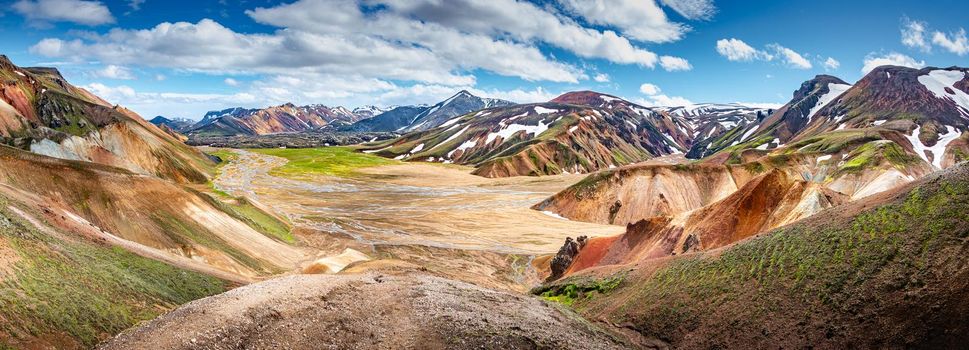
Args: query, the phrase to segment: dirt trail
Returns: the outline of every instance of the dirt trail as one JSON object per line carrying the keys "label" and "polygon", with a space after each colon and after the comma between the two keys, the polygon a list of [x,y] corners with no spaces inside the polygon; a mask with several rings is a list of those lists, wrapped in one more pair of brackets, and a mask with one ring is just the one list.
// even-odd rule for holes
{"label": "dirt trail", "polygon": [[627,348],[616,339],[602,332],[570,311],[530,297],[488,290],[473,285],[420,274],[368,275],[305,275],[284,277],[248,286],[187,304],[138,328],[122,334],[102,345],[101,349],[351,349],[425,348],[430,349],[455,348],[527,348],[614,349]]}

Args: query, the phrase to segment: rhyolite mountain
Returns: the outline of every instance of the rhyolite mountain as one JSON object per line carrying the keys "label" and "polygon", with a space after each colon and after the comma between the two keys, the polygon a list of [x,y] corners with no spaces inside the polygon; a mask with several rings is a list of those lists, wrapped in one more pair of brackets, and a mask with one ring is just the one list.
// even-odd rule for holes
{"label": "rhyolite mountain", "polygon": [[635,163],[659,156],[686,153],[698,138],[715,137],[738,125],[756,121],[758,113],[762,115],[767,111],[738,105],[696,107],[685,113],[681,110],[649,108],[609,95],[591,91],[579,91],[562,95],[546,103],[513,105],[485,109],[452,118],[429,130],[411,132],[394,141],[367,145],[364,151],[398,159],[465,164],[476,167],[475,174],[490,177],[584,173]]}
{"label": "rhyolite mountain", "polygon": [[124,168],[136,173],[149,174],[181,182],[205,182],[213,163],[205,155],[151,124],[130,110],[109,103],[85,90],[69,84],[55,68],[22,68],[15,65],[5,56],[0,55],[0,141],[7,145],[36,153],[64,159],[87,161]]}
{"label": "rhyolite mountain", "polygon": [[370,119],[359,122],[351,126],[342,128],[347,131],[368,131],[399,132],[420,131],[432,129],[457,116],[487,108],[513,105],[514,103],[498,99],[478,97],[465,90],[462,90],[449,98],[431,106],[420,105],[414,106],[403,106],[391,109]]}
{"label": "rhyolite mountain", "polygon": [[[657,165],[639,165],[597,173],[536,205],[535,209],[549,211],[570,219],[615,224],[627,224],[630,237],[638,237],[636,250],[624,245],[622,253],[603,247],[602,264],[624,263],[685,253],[690,250],[716,249],[811,215],[838,204],[862,200],[917,180],[936,170],[948,168],[967,159],[967,122],[969,118],[968,78],[966,68],[911,68],[886,66],[877,68],[850,87],[834,77],[820,76],[805,83],[795,92],[793,100],[762,121],[760,126],[752,125],[745,134],[724,149],[693,164],[673,166]],[[586,261],[578,270],[597,265]]]}
{"label": "rhyolite mountain", "polygon": [[694,158],[702,158],[716,153],[724,149],[752,140],[765,139],[773,143],[767,146],[772,149],[790,140],[811,122],[819,110],[852,86],[839,79],[828,75],[819,75],[814,78],[805,82],[794,92],[791,100],[783,106],[768,114],[761,113],[755,121],[741,124],[737,127],[696,143],[690,154]]}
{"label": "rhyolite mountain", "polygon": [[329,107],[317,104],[315,105],[297,106],[291,103],[259,109],[231,108],[219,111],[208,112],[199,122],[184,132],[189,134],[213,136],[250,135],[260,135],[311,131],[348,125],[371,116],[374,111],[369,109],[361,110],[355,113],[343,107]]}
{"label": "rhyolite mountain", "polygon": [[[669,229],[669,218],[659,217],[629,225],[626,235],[588,240],[569,261],[572,265],[567,277],[532,290],[547,299],[565,301],[582,316],[605,325],[621,324],[646,346],[677,348],[949,348],[962,346],[969,328],[964,311],[969,309],[969,267],[964,242],[969,230],[969,164],[962,163],[907,185],[859,201],[838,205],[783,227],[745,236],[726,246],[722,242],[733,239],[723,228],[737,228],[737,222],[753,222],[764,205],[781,199],[764,198],[751,200],[746,192],[724,200],[721,205],[694,214],[711,218],[712,210],[725,210],[743,216],[698,224],[699,231],[713,233],[700,239],[693,231]],[[768,191],[787,182],[780,173],[766,173],[756,186]],[[650,252],[674,250],[679,254],[654,259]]]}
{"label": "rhyolite mountain", "polygon": [[4,304],[0,322],[0,347],[76,349],[91,348],[112,335],[182,304],[282,271],[294,270],[305,257],[289,235],[289,224],[246,198],[213,198],[207,183],[216,166],[210,158],[123,107],[114,106],[89,92],[70,84],[54,68],[21,68],[0,55],[0,259],[0,304]]}

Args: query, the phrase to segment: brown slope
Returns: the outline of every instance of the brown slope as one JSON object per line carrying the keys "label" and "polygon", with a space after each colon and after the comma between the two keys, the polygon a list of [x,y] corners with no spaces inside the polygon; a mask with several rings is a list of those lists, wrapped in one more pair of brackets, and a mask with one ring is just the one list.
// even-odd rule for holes
{"label": "brown slope", "polygon": [[[591,238],[589,245],[598,248],[593,250],[581,249],[576,259],[582,264],[570,266],[569,274],[595,266],[625,264],[695,251],[715,249],[741,241],[755,234],[766,231],[811,215],[829,207],[845,202],[847,198],[832,191],[827,191],[816,184],[796,179],[782,171],[775,169],[753,178],[736,191],[722,199],[692,211],[684,211],[675,215],[653,217],[627,225],[627,232],[617,238]],[[596,241],[602,239],[611,243],[605,246]]]}
{"label": "brown slope", "polygon": [[716,251],[646,261],[633,265],[593,269],[539,291],[551,296],[561,295],[564,285],[573,290],[588,290],[605,277],[621,279],[616,287],[600,294],[575,296],[574,306],[586,317],[625,328],[643,336],[659,338],[676,348],[948,348],[959,347],[966,341],[969,288],[965,238],[969,231],[969,166],[963,164],[891,192],[827,210],[803,221]]}
{"label": "brown slope", "polygon": [[8,145],[59,158],[81,160],[121,167],[143,174],[149,174],[180,182],[205,182],[213,164],[208,158],[152,125],[130,110],[112,106],[103,100],[82,89],[69,84],[54,68],[19,68],[4,56],[0,56],[0,74],[2,90],[0,108],[0,141]]}
{"label": "brown slope", "polygon": [[201,261],[206,265],[232,274],[253,277],[295,268],[303,259],[303,253],[298,249],[264,235],[259,229],[229,207],[205,195],[157,178],[135,174],[125,170],[91,163],[61,160],[0,146],[0,189],[5,195],[19,198],[51,213],[57,213],[66,226],[82,225],[96,228],[92,233],[112,236],[149,248],[171,258],[185,257]]}
{"label": "brown slope", "polygon": [[752,176],[747,171],[726,166],[708,165],[635,165],[594,174],[565,190],[534,206],[536,210],[551,211],[573,220],[622,225],[657,216],[672,216],[702,207],[733,193]]}

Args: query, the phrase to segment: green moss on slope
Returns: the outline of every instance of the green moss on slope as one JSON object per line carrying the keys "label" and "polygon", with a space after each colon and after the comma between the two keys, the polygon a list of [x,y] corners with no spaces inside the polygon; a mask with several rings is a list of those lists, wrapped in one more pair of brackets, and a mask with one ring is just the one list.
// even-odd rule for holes
{"label": "green moss on slope", "polygon": [[223,281],[135,255],[119,248],[107,247],[88,242],[69,240],[40,232],[7,211],[5,202],[0,198],[0,245],[10,246],[20,259],[13,266],[13,272],[0,280],[0,304],[3,310],[0,325],[7,336],[6,341],[16,347],[35,338],[60,339],[63,333],[76,344],[66,341],[55,346],[76,346],[91,347],[100,341],[141,321],[150,319],[177,305],[224,291],[227,286]]}
{"label": "green moss on slope", "polygon": [[[651,274],[623,284],[611,293],[615,298],[575,300],[574,306],[586,314],[604,312],[617,324],[628,322],[641,334],[670,341],[677,345],[708,347],[729,347],[732,341],[762,341],[764,345],[783,338],[792,347],[824,341],[861,347],[892,347],[919,340],[944,342],[965,326],[958,323],[960,308],[965,307],[963,281],[950,276],[966,276],[969,229],[969,178],[963,168],[962,173],[928,182],[893,201],[845,218],[830,212],[715,253],[696,254],[674,259]],[[927,307],[939,304],[953,307],[952,311],[933,309]],[[790,332],[787,338],[770,337],[771,332]]]}

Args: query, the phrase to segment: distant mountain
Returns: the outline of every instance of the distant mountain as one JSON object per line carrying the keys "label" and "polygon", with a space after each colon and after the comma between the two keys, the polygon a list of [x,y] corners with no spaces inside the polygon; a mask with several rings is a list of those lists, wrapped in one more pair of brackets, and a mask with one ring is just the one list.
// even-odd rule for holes
{"label": "distant mountain", "polygon": [[361,118],[361,120],[368,119],[388,111],[393,109],[398,106],[381,107],[370,105],[358,107],[352,110],[353,114]]}
{"label": "distant mountain", "polygon": [[698,159],[713,153],[718,149],[713,146],[714,141],[726,139],[731,140],[730,134],[754,127],[764,120],[774,110],[762,108],[751,107],[740,104],[721,104],[706,103],[686,106],[672,107],[660,107],[652,109],[658,113],[668,114],[673,118],[682,118],[691,130],[692,142],[690,148],[686,155],[687,158]]}
{"label": "distant mountain", "polygon": [[182,118],[177,118],[173,119],[167,118],[163,116],[157,116],[147,121],[157,126],[161,126],[164,125],[174,130],[179,132],[184,131],[190,128],[196,124],[196,121],[190,119]]}
{"label": "distant mountain", "polygon": [[419,131],[432,129],[457,116],[487,108],[513,105],[514,103],[504,100],[478,97],[467,91],[463,90],[451,97],[432,106],[408,106],[395,108],[378,115],[371,119],[362,121],[342,129],[350,131],[398,131],[402,132]]}
{"label": "distant mountain", "polygon": [[297,106],[291,103],[260,109],[231,108],[220,111],[209,111],[198,124],[185,131],[189,134],[221,136],[238,135],[258,135],[297,132],[316,130],[326,127],[346,126],[368,117],[368,113],[357,114],[343,107],[329,107],[322,105]]}
{"label": "distant mountain", "polygon": [[365,132],[387,132],[405,129],[418,115],[430,109],[430,107],[425,105],[418,105],[416,106],[399,106],[377,115],[371,118],[362,120],[351,125],[340,128],[342,131]]}
{"label": "distant mountain", "polygon": [[[582,91],[565,94],[546,103],[503,106],[490,108],[454,117],[429,130],[411,132],[393,141],[369,146],[368,152],[398,159],[467,164],[477,167],[475,174],[490,177],[588,172],[638,162],[657,156],[684,152],[688,149],[692,138],[688,125],[682,118],[674,118],[613,96],[590,91]],[[413,129],[421,129],[417,123]]]}

